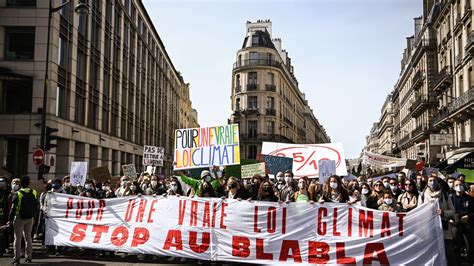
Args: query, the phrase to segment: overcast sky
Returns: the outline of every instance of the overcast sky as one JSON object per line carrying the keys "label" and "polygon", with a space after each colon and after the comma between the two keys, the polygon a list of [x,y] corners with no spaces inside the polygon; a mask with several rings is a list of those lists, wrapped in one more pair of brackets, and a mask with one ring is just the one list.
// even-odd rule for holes
{"label": "overcast sky", "polygon": [[220,1],[142,0],[176,68],[191,85],[191,99],[198,112],[198,119],[201,126],[213,126],[226,123],[231,113],[230,99],[232,66],[235,60],[237,50],[241,47],[245,34],[245,24],[247,20],[268,19],[272,21],[273,38],[279,37],[292,60],[300,90],[304,92],[319,121],[326,129],[333,142],[343,142],[347,158],[356,158],[365,144],[365,136],[369,133],[372,123],[378,121],[381,107],[387,95],[392,89],[399,75],[401,54],[406,45],[406,37],[412,35],[414,30],[413,18],[422,15],[422,0],[349,0],[243,1]]}

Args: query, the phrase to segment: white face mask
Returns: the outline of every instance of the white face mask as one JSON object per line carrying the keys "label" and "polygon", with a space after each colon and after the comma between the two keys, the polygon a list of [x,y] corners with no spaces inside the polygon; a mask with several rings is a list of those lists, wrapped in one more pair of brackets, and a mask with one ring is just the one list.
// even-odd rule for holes
{"label": "white face mask", "polygon": [[389,199],[384,199],[384,203],[388,205],[391,205],[393,201],[390,197]]}
{"label": "white face mask", "polygon": [[106,186],[104,186],[101,188],[105,191],[111,190],[110,189],[110,187]]}
{"label": "white face mask", "polygon": [[211,180],[211,176],[206,176],[205,179],[206,182],[210,182]]}
{"label": "white face mask", "polygon": [[287,185],[291,184],[292,180],[292,177],[290,176],[285,176],[284,179],[287,184]]}
{"label": "white face mask", "polygon": [[20,188],[20,186],[16,184],[14,186],[13,184],[12,190],[13,188],[13,192],[14,190],[15,192],[19,190]]}
{"label": "white face mask", "polygon": [[127,181],[126,180],[122,180],[121,183],[121,184],[122,187],[126,187],[127,183]]}
{"label": "white face mask", "polygon": [[386,189],[390,188],[390,186],[389,182],[384,182],[383,184],[385,188],[388,188]]}
{"label": "white face mask", "polygon": [[361,193],[362,191],[362,195],[363,193],[364,195],[369,193],[369,190],[367,188],[363,188],[365,189],[362,189]]}
{"label": "white face mask", "polygon": [[336,182],[330,182],[330,187],[333,189],[337,189],[338,187],[338,183]]}
{"label": "white face mask", "polygon": [[390,185],[391,190],[394,191],[397,189],[397,186],[393,185]]}
{"label": "white face mask", "polygon": [[136,187],[137,186],[134,185],[130,186],[130,190],[133,191],[137,190],[136,189]]}
{"label": "white face mask", "polygon": [[151,185],[154,187],[156,187],[158,183],[157,181],[151,181]]}
{"label": "white face mask", "polygon": [[303,183],[298,183],[298,187],[301,189],[305,188],[305,184]]}
{"label": "white face mask", "polygon": [[172,191],[176,192],[178,187],[177,186],[176,184],[171,184],[170,188],[171,188]]}
{"label": "white face mask", "polygon": [[91,185],[89,184],[85,184],[84,188],[87,190],[91,189]]}
{"label": "white face mask", "polygon": [[452,182],[448,183],[449,188],[453,188],[454,183],[450,183]]}

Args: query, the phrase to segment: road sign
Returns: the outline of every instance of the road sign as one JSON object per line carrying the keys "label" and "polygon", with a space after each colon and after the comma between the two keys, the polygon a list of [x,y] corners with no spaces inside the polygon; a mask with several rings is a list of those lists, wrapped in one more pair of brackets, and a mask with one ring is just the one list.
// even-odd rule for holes
{"label": "road sign", "polygon": [[44,151],[41,149],[36,149],[33,153],[33,162],[36,166],[40,166],[44,164],[44,160],[45,156]]}

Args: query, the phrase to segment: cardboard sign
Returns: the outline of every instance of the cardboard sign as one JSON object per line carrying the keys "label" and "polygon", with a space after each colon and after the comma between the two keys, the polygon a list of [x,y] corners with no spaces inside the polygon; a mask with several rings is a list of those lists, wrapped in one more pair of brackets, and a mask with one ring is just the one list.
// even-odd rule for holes
{"label": "cardboard sign", "polygon": [[135,179],[137,176],[136,169],[134,164],[129,164],[125,165],[122,165],[122,167],[123,175],[128,177],[132,179]]}
{"label": "cardboard sign", "polygon": [[236,165],[240,164],[239,128],[237,124],[200,128],[179,129],[175,131],[174,156],[174,170],[181,170],[217,166]]}
{"label": "cardboard sign", "polygon": [[241,168],[241,178],[251,178],[256,175],[264,176],[265,174],[265,163],[258,163],[256,164],[242,165]]}
{"label": "cardboard sign", "polygon": [[293,159],[284,157],[266,155],[262,155],[262,159],[263,159],[265,164],[267,173],[273,175],[275,175],[279,172],[284,172],[288,170],[292,170],[293,168]]}
{"label": "cardboard sign", "polygon": [[318,162],[319,174],[319,180],[320,184],[324,184],[329,177],[336,174],[336,164],[334,160],[321,160]]}
{"label": "cardboard sign", "polygon": [[336,162],[336,174],[340,176],[346,176],[347,174],[344,151],[342,143],[316,144],[291,144],[285,143],[263,142],[262,149],[262,154],[265,154],[275,156],[293,158],[293,172],[296,177],[308,176],[310,178],[319,178],[318,161],[322,159],[333,160]]}
{"label": "cardboard sign", "polygon": [[154,166],[147,166],[145,172],[151,174],[149,175],[153,175],[155,173],[156,169],[156,167]]}
{"label": "cardboard sign", "polygon": [[92,169],[91,168],[91,173],[96,183],[100,182],[102,183],[106,181],[111,179],[111,175],[107,166],[103,166]]}
{"label": "cardboard sign", "polygon": [[405,168],[410,170],[411,171],[416,171],[416,167],[417,161],[415,160],[407,159],[407,161],[405,167]]}
{"label": "cardboard sign", "polygon": [[144,166],[163,166],[163,164],[164,148],[160,147],[150,146],[145,145],[144,147],[143,154],[143,161],[142,161]]}
{"label": "cardboard sign", "polygon": [[79,186],[84,186],[86,180],[87,174],[88,166],[87,162],[72,162],[71,164],[71,168],[70,173],[71,171],[70,178],[70,182],[72,186],[76,186],[81,185]]}

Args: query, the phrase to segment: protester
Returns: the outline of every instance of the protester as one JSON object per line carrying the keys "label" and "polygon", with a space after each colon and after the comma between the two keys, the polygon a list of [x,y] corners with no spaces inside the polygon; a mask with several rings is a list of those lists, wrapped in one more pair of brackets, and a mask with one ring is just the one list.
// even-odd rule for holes
{"label": "protester", "polygon": [[360,199],[361,206],[366,207],[367,207],[367,201],[371,194],[371,188],[369,184],[368,183],[364,183],[361,187],[361,201]]}
{"label": "protester", "polygon": [[230,177],[227,181],[227,191],[226,198],[233,199],[245,199],[245,200],[250,198],[250,194],[244,189],[241,186],[237,178],[233,177]]}
{"label": "protester", "polygon": [[120,187],[115,191],[115,195],[118,197],[124,197],[129,195],[130,193],[130,186],[129,177],[127,176],[122,176],[121,179],[120,183]]}
{"label": "protester", "polygon": [[332,176],[326,180],[325,187],[324,185],[322,196],[319,200],[320,203],[327,202],[335,202],[344,203],[348,202],[349,198],[347,190],[343,187],[341,178],[336,175]]}
{"label": "protester", "polygon": [[263,201],[278,202],[278,198],[275,194],[273,190],[273,187],[270,181],[266,180],[261,183],[258,193],[257,198],[258,201]]}
{"label": "protester", "polygon": [[9,217],[9,223],[12,223],[14,228],[14,256],[12,264],[19,264],[21,253],[21,246],[22,236],[24,236],[26,241],[25,252],[25,263],[32,263],[33,248],[32,245],[32,229],[34,221],[34,217],[37,213],[38,209],[38,201],[37,192],[33,189],[29,189],[30,181],[29,176],[24,176],[20,179],[21,187],[22,187],[13,197],[13,203]]}
{"label": "protester", "polygon": [[[7,208],[8,204],[8,199],[9,195],[11,192],[11,188],[9,188],[8,184],[7,179],[6,177],[0,176],[0,225],[2,226],[7,224],[8,222],[8,213],[6,213]],[[9,245],[9,234],[7,230],[9,229],[5,228],[3,233],[1,234],[0,243],[0,256],[1,258],[4,254]]]}
{"label": "protester", "polygon": [[378,180],[374,184],[372,192],[368,199],[367,198],[366,204],[368,208],[374,209],[378,210],[379,206],[383,204],[383,195],[385,192],[385,186],[384,186],[382,181]]}
{"label": "protester", "polygon": [[129,196],[143,195],[141,194],[143,194],[143,190],[142,190],[138,181],[133,181],[130,186],[130,191]]}
{"label": "protester", "polygon": [[63,187],[66,193],[66,194],[75,195],[76,193],[76,188],[71,185],[70,180],[70,176],[64,176],[62,181]]}
{"label": "protester", "polygon": [[386,176],[382,178],[382,182],[384,187],[386,191],[389,191],[390,189],[390,177]]}
{"label": "protester", "polygon": [[399,196],[397,200],[399,204],[401,207],[401,211],[404,212],[408,212],[416,208],[418,204],[418,192],[416,188],[416,185],[412,179],[406,179],[405,184],[405,192]]}
{"label": "protester", "polygon": [[169,187],[166,194],[168,195],[177,196],[183,196],[184,194],[181,184],[178,180],[177,178],[173,177],[170,182],[169,185]]}
{"label": "protester", "polygon": [[[400,189],[397,178],[393,178],[395,177],[389,179],[389,187],[388,191],[392,194],[392,198],[396,200],[397,200],[400,195],[404,192],[402,189]],[[406,179],[402,177],[402,180],[404,180]]]}
{"label": "protester", "polygon": [[150,186],[143,192],[147,195],[162,195],[167,192],[165,186],[161,180],[159,181],[157,176],[155,175],[154,175],[151,177]]}
{"label": "protester", "polygon": [[309,195],[308,188],[309,187],[308,185],[309,181],[307,176],[300,178],[298,181],[298,189],[294,194],[294,201],[297,202],[308,202],[312,201]]}
{"label": "protester", "polygon": [[[449,221],[451,225],[451,231],[453,236],[454,244],[454,250],[460,252],[463,247],[466,244],[471,248],[469,254],[465,254],[468,258],[471,265],[474,265],[474,252],[471,250],[474,246],[474,199],[465,193],[464,183],[460,180],[456,180],[454,183],[454,187],[455,193],[450,196],[452,202],[455,210],[455,215]],[[463,245],[464,241],[464,235],[469,242]]]}
{"label": "protester", "polygon": [[426,185],[426,180],[422,173],[420,173],[416,175],[416,187],[418,191],[418,193],[420,193],[425,189]]}
{"label": "protester", "polygon": [[426,202],[433,200],[438,200],[439,204],[439,208],[437,212],[441,217],[444,234],[445,242],[446,255],[448,260],[448,265],[454,265],[456,260],[453,248],[453,241],[452,234],[449,228],[448,220],[454,217],[455,211],[451,200],[448,195],[448,192],[444,190],[440,184],[437,176],[432,174],[428,179],[427,186],[424,190],[420,193],[418,201],[418,206]]}
{"label": "protester", "polygon": [[399,188],[402,189],[403,189],[402,183],[403,185],[406,179],[407,179],[406,177],[406,173],[402,171],[400,171],[397,175],[397,183],[401,185]]}
{"label": "protester", "polygon": [[182,173],[181,173],[180,177],[182,182],[188,185],[192,188],[192,192],[189,196],[191,197],[195,195],[201,186],[204,181],[209,182],[212,186],[213,190],[216,191],[221,186],[220,181],[219,179],[213,179],[210,172],[211,171],[205,170],[201,172],[201,180],[198,180],[188,177]]}
{"label": "protester", "polygon": [[199,187],[197,191],[196,196],[199,197],[209,198],[216,197],[217,195],[212,186],[210,182],[206,181],[203,181]]}
{"label": "protester", "polygon": [[400,206],[398,205],[397,201],[393,200],[393,193],[386,191],[388,192],[383,193],[383,203],[379,206],[378,210],[383,211],[398,212],[400,210]]}
{"label": "protester", "polygon": [[296,190],[295,187],[293,180],[294,174],[290,171],[286,171],[284,174],[284,181],[285,183],[282,189],[278,190],[277,193],[279,200],[283,202],[294,201],[294,196],[293,196]]}
{"label": "protester", "polygon": [[321,196],[322,192],[322,187],[317,179],[312,179],[308,188],[308,192],[310,197],[310,201],[317,202],[318,202]]}
{"label": "protester", "polygon": [[449,189],[448,194],[451,195],[455,193],[454,188],[454,181],[457,179],[452,176],[449,176],[446,181],[448,185]]}
{"label": "protester", "polygon": [[349,197],[349,203],[353,204],[361,200],[359,185],[359,183],[355,180],[351,180],[347,188],[348,193]]}

